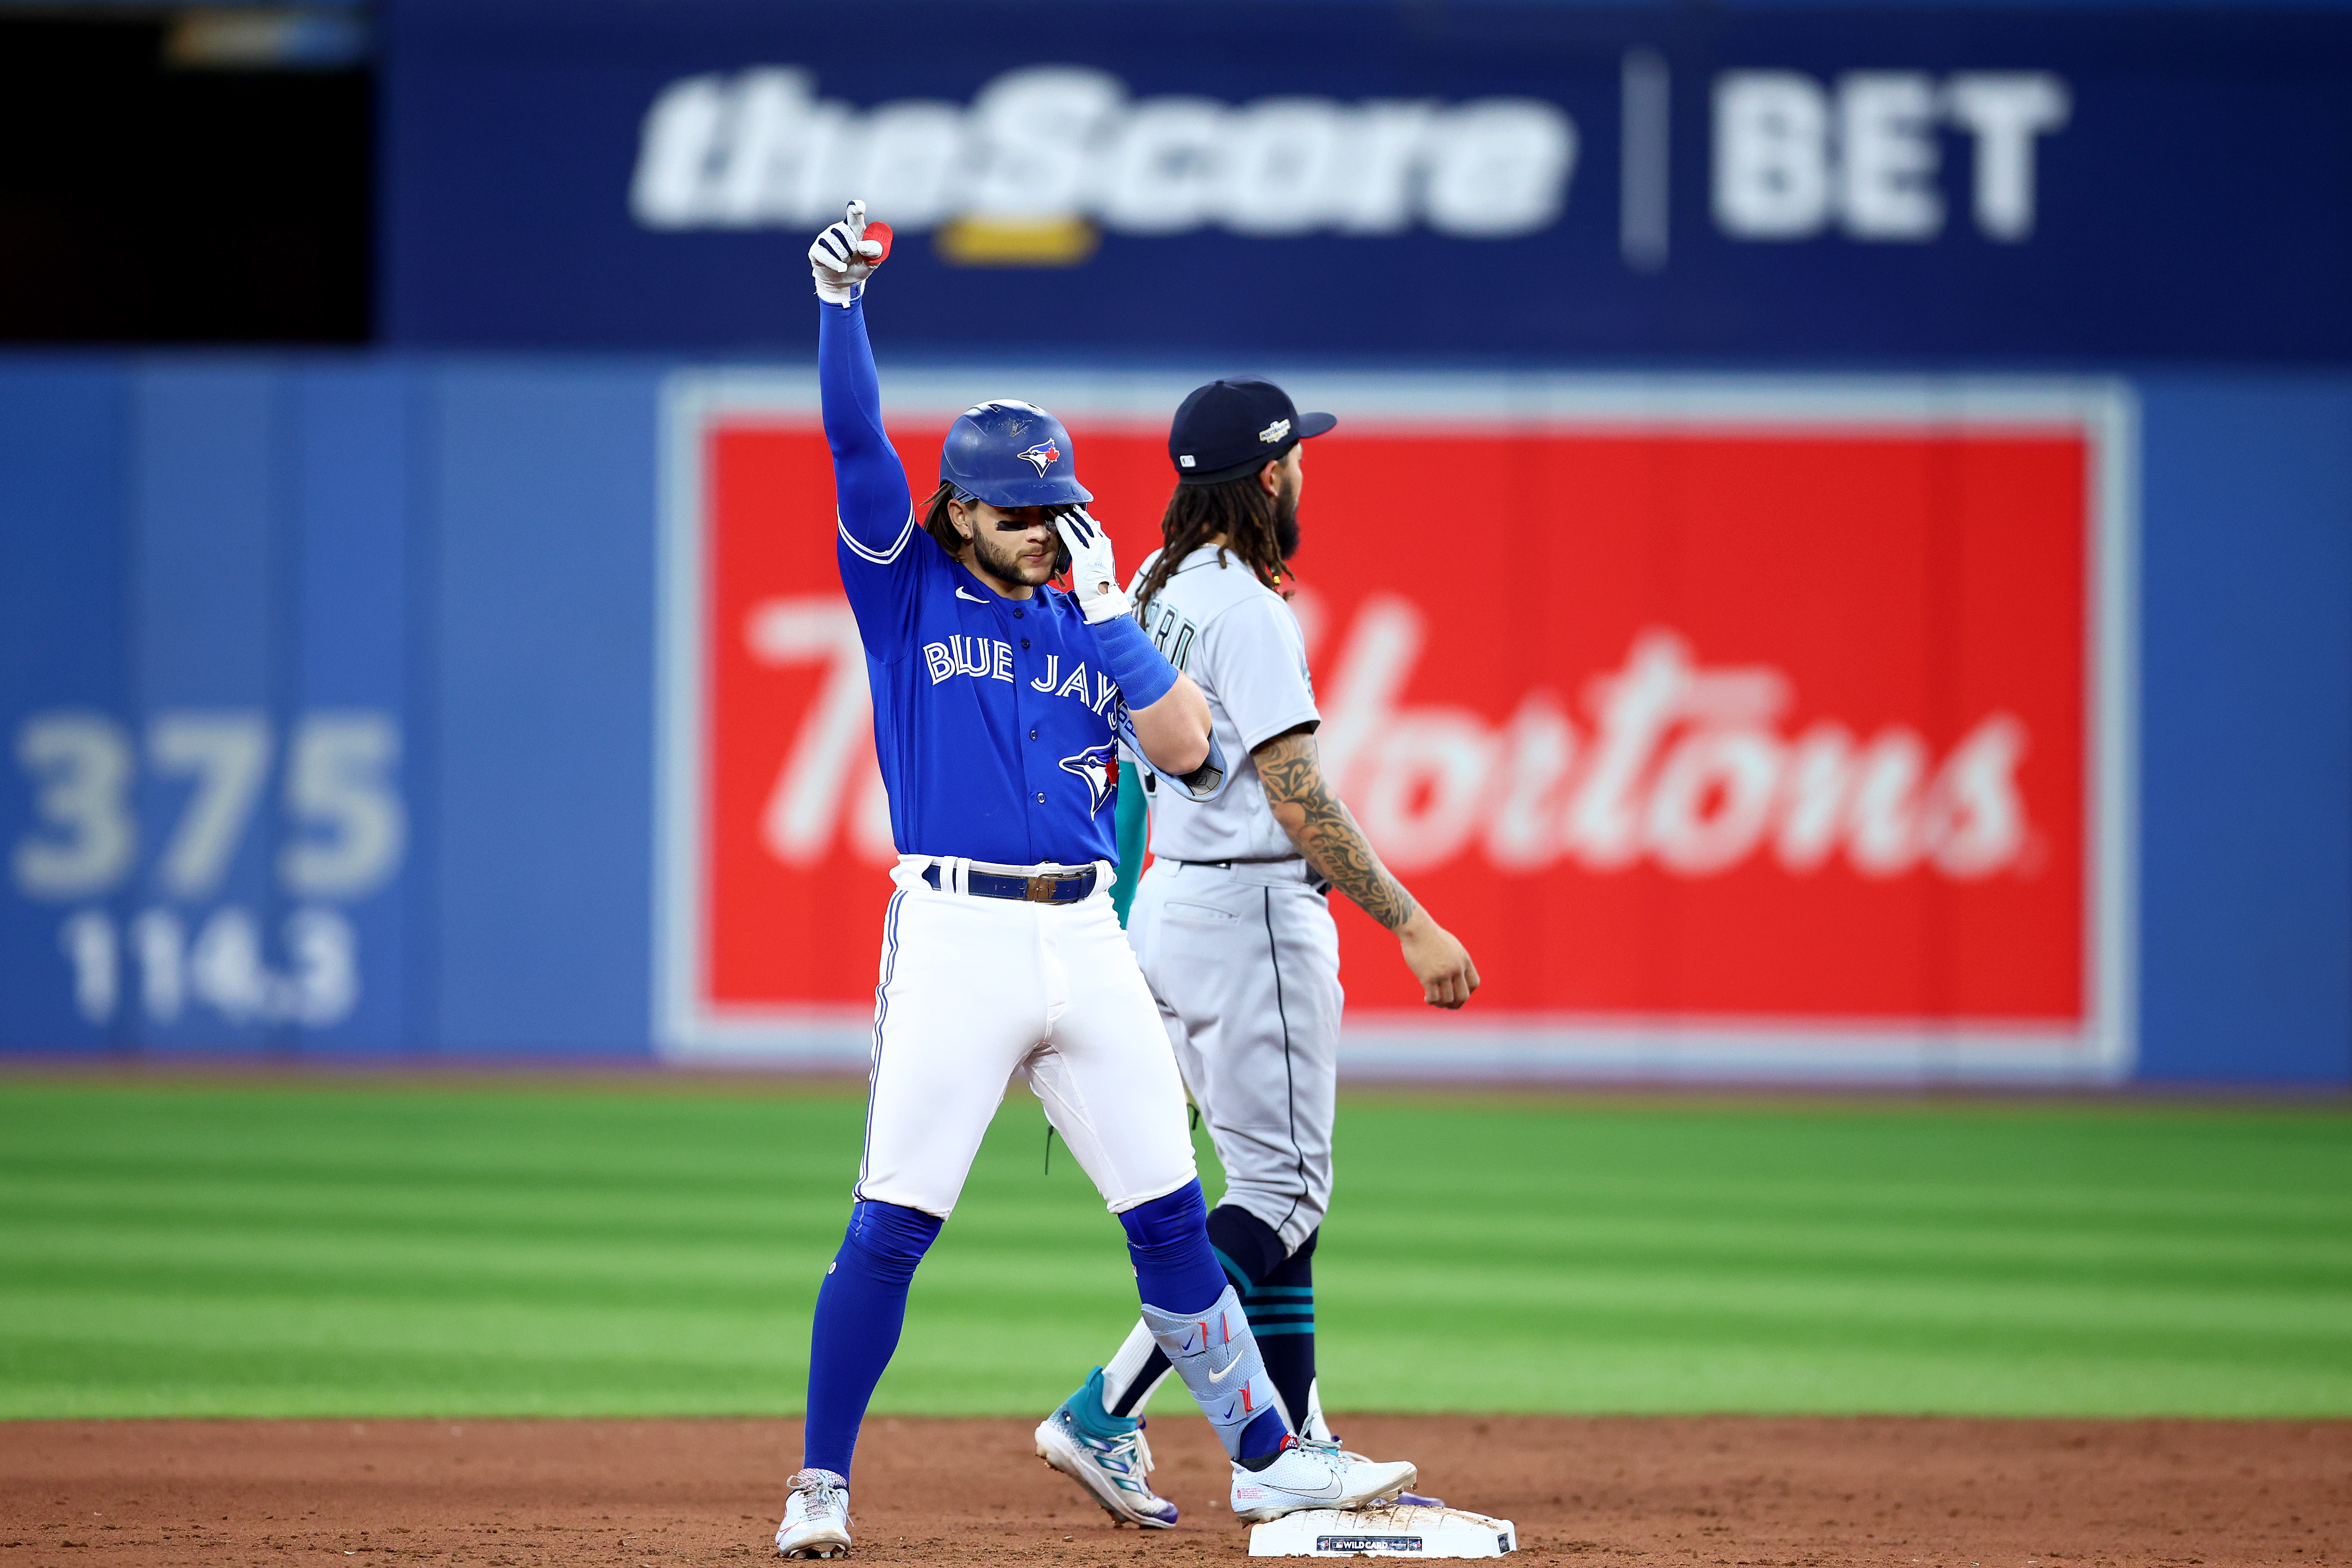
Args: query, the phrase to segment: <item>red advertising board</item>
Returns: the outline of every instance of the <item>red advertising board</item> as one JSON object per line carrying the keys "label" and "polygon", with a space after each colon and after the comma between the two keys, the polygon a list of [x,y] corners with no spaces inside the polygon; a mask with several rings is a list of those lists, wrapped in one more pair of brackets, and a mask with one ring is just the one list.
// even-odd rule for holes
{"label": "red advertising board", "polygon": [[[2116,481],[2126,426],[2115,399],[2062,390],[1580,382],[1531,413],[1403,381],[1301,392],[1343,421],[1308,448],[1297,598],[1323,715],[1322,759],[1387,861],[1476,954],[1486,987],[1458,1018],[1423,1010],[1390,938],[1338,899],[1354,1057],[1402,1068],[2101,1077],[2125,1066],[2119,583],[2129,535]],[[722,379],[674,398],[665,897],[665,1039],[688,1055],[855,1050],[870,1003],[891,843],[872,746],[863,659],[835,570],[830,461],[802,388]],[[1171,478],[1155,384],[1074,386],[1055,407],[1126,563],[1152,548]],[[968,391],[892,410],[893,434],[921,493],[948,418],[1003,377],[971,376]]]}

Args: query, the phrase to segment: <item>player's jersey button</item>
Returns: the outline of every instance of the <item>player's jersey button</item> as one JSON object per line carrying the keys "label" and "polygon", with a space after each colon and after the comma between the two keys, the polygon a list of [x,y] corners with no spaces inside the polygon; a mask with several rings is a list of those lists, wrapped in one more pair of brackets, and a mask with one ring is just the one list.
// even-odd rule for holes
{"label": "player's jersey button", "polygon": [[1033,727],[1029,732],[1029,738],[1034,741],[1039,739],[1039,729]]}
{"label": "player's jersey button", "polygon": [[1024,637],[1021,639],[1021,647],[1024,649],[1028,649],[1031,646],[1030,639]]}
{"label": "player's jersey button", "polygon": [[1024,612],[1022,608],[1015,607],[1013,612],[1015,618],[1024,618]]}
{"label": "player's jersey button", "polygon": [[1040,804],[1044,804],[1047,798],[1044,793],[1039,792],[1035,797],[1036,801]]}

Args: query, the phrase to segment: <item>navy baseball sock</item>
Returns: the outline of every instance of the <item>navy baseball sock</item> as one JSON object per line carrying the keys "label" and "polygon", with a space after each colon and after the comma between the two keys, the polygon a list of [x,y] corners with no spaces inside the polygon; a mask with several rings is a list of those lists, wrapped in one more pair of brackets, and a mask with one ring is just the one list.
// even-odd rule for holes
{"label": "navy baseball sock", "polygon": [[1238,1290],[1245,1294],[1282,1265],[1286,1250],[1278,1233],[1247,1209],[1233,1204],[1221,1204],[1208,1217],[1206,1228],[1220,1262]]}
{"label": "navy baseball sock", "polygon": [[1241,1294],[1243,1306],[1257,1339],[1267,1373],[1298,1430],[1307,1431],[1309,1393],[1316,1377],[1312,1256],[1319,1237],[1319,1226],[1296,1252]]}
{"label": "navy baseball sock", "polygon": [[[1210,1310],[1233,1289],[1204,1226],[1204,1201],[1196,1179],[1180,1190],[1121,1213],[1147,1322],[1152,1322],[1155,1312],[1178,1316]],[[1278,1410],[1269,1406],[1235,1435],[1226,1436],[1229,1451],[1243,1461],[1267,1460],[1279,1451],[1289,1431]]]}
{"label": "navy baseball sock", "polygon": [[803,1466],[849,1476],[858,1429],[873,1392],[899,1340],[911,1276],[943,1223],[928,1213],[887,1203],[862,1202],[855,1206],[845,1237],[820,1288],[814,1319]]}

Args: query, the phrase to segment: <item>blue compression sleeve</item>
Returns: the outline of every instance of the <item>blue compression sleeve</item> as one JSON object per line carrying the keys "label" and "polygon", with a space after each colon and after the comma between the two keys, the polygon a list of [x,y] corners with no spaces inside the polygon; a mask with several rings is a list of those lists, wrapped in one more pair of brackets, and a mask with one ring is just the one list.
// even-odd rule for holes
{"label": "blue compression sleeve", "polygon": [[842,1247],[821,1285],[812,1331],[812,1352],[804,1427],[803,1466],[849,1476],[858,1430],[871,1395],[899,1340],[911,1275],[942,1225],[939,1218],[910,1207],[864,1201],[856,1205]]}
{"label": "blue compression sleeve", "polygon": [[855,542],[875,551],[886,551],[904,533],[912,503],[905,471],[885,433],[879,406],[878,380],[860,301],[845,308],[820,303],[818,368],[823,422],[835,463],[837,504],[843,527]]}
{"label": "blue compression sleeve", "polygon": [[1166,695],[1175,683],[1180,674],[1129,616],[1118,616],[1093,625],[1102,665],[1109,671],[1130,711],[1147,708]]}
{"label": "blue compression sleeve", "polygon": [[1214,1303],[1228,1287],[1226,1276],[1215,1255],[1206,1229],[1206,1208],[1197,1178],[1177,1191],[1127,1210],[1118,1216],[1127,1234],[1141,1300],[1178,1315],[1204,1310]]}

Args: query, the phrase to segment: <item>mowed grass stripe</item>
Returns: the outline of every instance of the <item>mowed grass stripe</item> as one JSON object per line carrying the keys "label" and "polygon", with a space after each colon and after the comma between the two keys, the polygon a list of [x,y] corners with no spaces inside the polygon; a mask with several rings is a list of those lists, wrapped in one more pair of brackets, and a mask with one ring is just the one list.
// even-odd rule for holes
{"label": "mowed grass stripe", "polygon": [[[1521,1228],[1495,1221],[1468,1226],[1429,1252],[1452,1267],[1370,1287],[1381,1300],[1402,1305],[1430,1288],[1449,1306],[1466,1290],[1489,1302],[1567,1300],[1589,1288],[1706,1291],[1733,1274],[1755,1290],[1811,1301],[1822,1289],[1847,1280],[1883,1288],[1893,1298],[2039,1299],[2054,1293],[2126,1299],[2125,1317],[2217,1304],[2252,1328],[2266,1316],[2315,1312],[2331,1322],[2352,1294],[2352,1272],[2327,1245],[2267,1247],[2243,1238],[2116,1239],[2092,1233],[2008,1238],[1982,1228],[1944,1238],[1882,1226],[1686,1225],[1662,1235],[1655,1224],[1564,1222],[1533,1243]],[[769,1290],[810,1247],[829,1253],[838,1236],[833,1223],[725,1235],[703,1226],[666,1234],[653,1227],[614,1227],[589,1247],[522,1226],[432,1227],[429,1215],[388,1230],[364,1222],[339,1227],[329,1215],[267,1226],[116,1218],[91,1205],[7,1224],[11,1264],[50,1289],[110,1289],[130,1285],[170,1294],[232,1289],[329,1290],[364,1279],[369,1292],[429,1300],[473,1289],[543,1295],[584,1289],[658,1295],[688,1282],[698,1290]],[[1034,1236],[992,1238],[991,1267],[1014,1262],[1047,1275],[1071,1266],[1090,1276],[1097,1260]]]}
{"label": "mowed grass stripe", "polygon": [[[1385,1093],[1351,1097],[1340,1121],[1340,1203],[1318,1253],[1318,1352],[1338,1409],[1915,1411],[2029,1414],[2346,1415],[2352,1395],[2352,1121],[2331,1111],[2136,1104],[1587,1100]],[[864,1115],[855,1090],[719,1083],[0,1079],[0,1415],[751,1414],[798,1408],[810,1307],[844,1220]],[[1119,1230],[1063,1150],[1045,1176],[1043,1119],[1023,1091],[999,1114],[958,1212],[918,1278],[907,1336],[877,1408],[949,1413],[1042,1411],[1116,1345],[1134,1310]]]}

